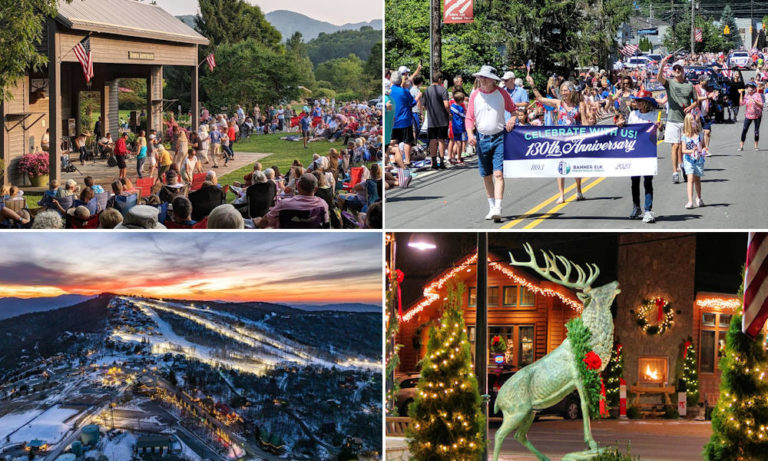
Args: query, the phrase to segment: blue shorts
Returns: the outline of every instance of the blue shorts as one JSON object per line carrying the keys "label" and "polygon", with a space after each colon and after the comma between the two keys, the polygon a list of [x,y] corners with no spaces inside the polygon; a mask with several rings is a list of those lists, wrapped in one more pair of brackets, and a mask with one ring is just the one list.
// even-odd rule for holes
{"label": "blue shorts", "polygon": [[478,134],[477,139],[478,164],[480,176],[485,177],[490,175],[495,171],[503,171],[504,149],[504,133],[503,131],[494,135],[488,135]]}
{"label": "blue shorts", "polygon": [[452,139],[455,141],[466,141],[467,139],[467,135],[466,131],[458,131],[454,130],[452,134]]}
{"label": "blue shorts", "polygon": [[703,176],[703,170],[705,159],[700,157],[698,160],[694,160],[689,154],[685,154],[683,158],[683,168],[687,176],[688,175],[693,175],[699,177]]}

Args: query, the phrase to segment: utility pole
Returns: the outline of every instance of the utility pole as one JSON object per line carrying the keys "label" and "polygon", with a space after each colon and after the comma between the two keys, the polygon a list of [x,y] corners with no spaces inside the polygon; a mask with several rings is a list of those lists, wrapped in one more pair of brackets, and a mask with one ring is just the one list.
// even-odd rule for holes
{"label": "utility pole", "polygon": [[[488,238],[487,233],[479,232],[477,236],[477,273],[475,339],[475,373],[477,378],[479,393],[484,396],[488,394],[487,380],[488,370],[488,313],[487,302],[488,280]],[[484,398],[482,405],[482,412],[485,419],[485,433],[487,438],[488,430],[488,403]],[[482,459],[488,460],[488,444],[486,439]]]}
{"label": "utility pole", "polygon": [[694,27],[695,23],[695,0],[691,0],[691,29],[690,33],[691,53],[692,57],[695,52],[695,31]]}
{"label": "utility pole", "polygon": [[753,8],[753,0],[750,0],[750,42],[753,43],[755,42],[755,35],[753,32],[754,27]]}
{"label": "utility pole", "polygon": [[430,58],[429,62],[430,68],[430,83],[432,80],[432,76],[441,69],[441,0],[430,0],[430,14],[431,18],[430,25]]}

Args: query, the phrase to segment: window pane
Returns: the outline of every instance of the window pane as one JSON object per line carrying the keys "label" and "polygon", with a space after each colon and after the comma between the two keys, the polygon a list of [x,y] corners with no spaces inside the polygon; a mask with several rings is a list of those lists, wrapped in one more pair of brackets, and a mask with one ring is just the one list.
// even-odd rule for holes
{"label": "window pane", "polygon": [[706,326],[715,326],[716,318],[716,314],[712,313],[703,313],[703,325]]}
{"label": "window pane", "polygon": [[701,331],[701,339],[700,362],[701,372],[714,372],[715,343],[715,331]]}
{"label": "window pane", "polygon": [[531,291],[524,287],[521,287],[520,300],[520,306],[535,306],[535,293]]}
{"label": "window pane", "polygon": [[720,330],[718,336],[718,351],[717,356],[718,360],[721,358],[725,351],[726,339],[727,331]]}
{"label": "window pane", "polygon": [[475,345],[476,341],[476,327],[472,326],[470,326],[469,325],[467,333],[469,342],[470,342],[471,356],[472,363],[474,364],[476,349]]}
{"label": "window pane", "polygon": [[534,326],[521,326],[519,329],[519,367],[532,363],[534,359]]}
{"label": "window pane", "polygon": [[518,290],[517,286],[505,286],[504,289],[504,303],[503,301],[504,306],[517,306],[517,294]]}
{"label": "window pane", "polygon": [[[490,368],[510,368],[514,366],[514,355],[513,351],[514,347],[514,327],[497,327],[491,326],[489,329],[489,362],[488,364]],[[492,350],[493,340],[492,339],[497,336],[501,337],[506,345],[506,350],[497,352]]]}
{"label": "window pane", "polygon": [[498,306],[499,304],[499,287],[489,287],[488,290],[488,306]]}
{"label": "window pane", "polygon": [[469,287],[468,290],[468,306],[471,307],[476,307],[476,288],[474,287]]}
{"label": "window pane", "polygon": [[726,314],[720,314],[719,319],[719,325],[722,327],[729,327],[730,325],[731,317],[733,316]]}

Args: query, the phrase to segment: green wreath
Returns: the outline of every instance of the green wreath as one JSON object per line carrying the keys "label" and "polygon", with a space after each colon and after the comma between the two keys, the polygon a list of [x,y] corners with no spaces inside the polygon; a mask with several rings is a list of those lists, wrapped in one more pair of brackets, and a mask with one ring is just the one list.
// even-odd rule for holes
{"label": "green wreath", "polygon": [[567,337],[569,340],[579,374],[587,394],[587,400],[591,419],[600,417],[599,404],[601,396],[601,383],[599,373],[602,364],[599,357],[592,350],[590,343],[592,334],[581,318],[578,317],[571,320],[566,324],[567,332]]}
{"label": "green wreath", "polygon": [[[648,335],[662,335],[667,330],[673,326],[674,320],[674,311],[668,302],[664,298],[644,299],[641,307],[637,310],[630,311],[638,326]],[[662,320],[658,323],[650,323],[647,315],[655,309],[662,309]]]}
{"label": "green wreath", "polygon": [[490,348],[491,352],[499,354],[500,353],[505,353],[507,349],[507,345],[503,337],[499,335],[491,337],[491,341]]}

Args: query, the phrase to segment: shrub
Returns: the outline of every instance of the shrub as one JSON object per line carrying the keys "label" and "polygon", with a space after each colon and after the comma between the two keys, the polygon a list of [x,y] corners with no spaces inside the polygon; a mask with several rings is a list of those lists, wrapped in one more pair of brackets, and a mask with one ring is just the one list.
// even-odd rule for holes
{"label": "shrub", "polygon": [[627,417],[630,419],[639,419],[641,416],[640,408],[636,406],[632,406],[627,409]]}
{"label": "shrub", "polygon": [[617,447],[612,447],[607,450],[596,457],[591,459],[593,461],[638,461],[639,457],[631,457],[629,446],[627,446],[626,454],[622,453]]}
{"label": "shrub", "polygon": [[20,172],[31,177],[35,177],[47,175],[49,174],[49,154],[45,152],[37,152],[23,155],[19,160],[17,166]]}

